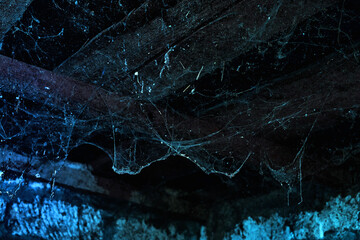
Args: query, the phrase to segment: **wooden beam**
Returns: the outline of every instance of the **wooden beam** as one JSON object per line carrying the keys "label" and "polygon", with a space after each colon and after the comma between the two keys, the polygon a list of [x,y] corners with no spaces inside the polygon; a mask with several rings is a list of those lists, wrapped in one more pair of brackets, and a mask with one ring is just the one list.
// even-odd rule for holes
{"label": "wooden beam", "polygon": [[87,103],[90,107],[90,108],[101,112],[116,111],[128,108],[133,101],[130,98],[122,97],[112,92],[107,91],[100,87],[80,82],[70,78],[59,75],[47,70],[43,69],[0,55],[0,92],[5,92],[19,95],[24,98],[36,102],[46,102],[46,104],[53,106],[57,108],[62,108],[64,104],[70,106],[75,111],[80,109]]}

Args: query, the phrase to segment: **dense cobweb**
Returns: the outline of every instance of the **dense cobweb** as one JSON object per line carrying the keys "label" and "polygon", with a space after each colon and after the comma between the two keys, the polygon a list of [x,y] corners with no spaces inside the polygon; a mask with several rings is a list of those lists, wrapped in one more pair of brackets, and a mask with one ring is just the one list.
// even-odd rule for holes
{"label": "dense cobweb", "polygon": [[[112,159],[114,171],[120,174],[136,174],[153,162],[167,159],[170,155],[180,155],[195,163],[207,173],[217,173],[232,177],[239,173],[248,161],[254,161],[260,170],[266,166],[277,181],[290,186],[302,179],[302,160],[307,154],[308,143],[313,133],[322,130],[323,114],[342,116],[345,120],[355,124],[358,117],[359,105],[336,102],[332,97],[342,85],[335,80],[329,80],[330,76],[341,78],[342,72],[334,66],[346,65],[356,66],[359,55],[358,38],[359,12],[342,4],[330,5],[323,9],[306,11],[307,2],[303,1],[304,13],[296,12],[294,16],[283,16],[285,10],[297,5],[283,1],[267,1],[262,5],[246,5],[257,10],[255,16],[260,15],[258,22],[251,24],[237,15],[237,1],[231,1],[218,15],[210,18],[196,26],[193,15],[202,13],[195,4],[173,1],[169,4],[159,5],[160,12],[146,13],[153,6],[139,1],[126,8],[118,1],[105,6],[114,14],[103,18],[114,19],[117,11],[124,17],[115,24],[110,24],[105,20],[96,24],[84,18],[71,20],[73,25],[60,28],[40,21],[32,7],[24,16],[7,34],[1,44],[1,53],[25,61],[91,86],[87,99],[79,99],[74,93],[66,98],[54,91],[30,98],[25,93],[31,86],[20,87],[14,82],[12,87],[0,85],[0,140],[3,149],[7,149],[30,156],[30,166],[32,157],[44,161],[66,161],[71,150],[83,144],[93,145],[103,150]],[[85,1],[66,1],[52,0],[51,10],[66,13],[73,9],[94,15],[103,13]],[[202,42],[195,37],[221,25],[225,33],[234,32],[229,41],[215,34]],[[280,146],[268,143],[268,139],[279,133],[290,143],[280,150],[285,154],[274,159],[273,151]],[[357,145],[350,143],[339,147],[325,147],[329,154],[341,152],[343,161],[357,149]],[[60,44],[73,47],[66,59],[56,58],[53,51],[69,51]],[[10,39],[18,38],[25,41],[22,49],[11,48]],[[70,44],[72,32],[83,32],[82,42]],[[139,26],[133,25],[141,11],[148,15],[148,19]],[[181,16],[183,22],[174,25],[171,19]],[[219,41],[219,49],[212,45],[208,46],[210,41]],[[153,38],[162,38],[164,42],[158,46]],[[293,80],[305,78],[302,85]],[[328,61],[328,68],[322,66],[323,61]],[[356,82],[346,82],[350,87]],[[44,30],[43,23],[50,29]],[[226,30],[226,24],[233,29]],[[294,131],[300,133],[294,138]],[[227,51],[226,44],[232,45]],[[238,28],[231,26],[235,22]],[[153,33],[163,34],[157,37]]]}

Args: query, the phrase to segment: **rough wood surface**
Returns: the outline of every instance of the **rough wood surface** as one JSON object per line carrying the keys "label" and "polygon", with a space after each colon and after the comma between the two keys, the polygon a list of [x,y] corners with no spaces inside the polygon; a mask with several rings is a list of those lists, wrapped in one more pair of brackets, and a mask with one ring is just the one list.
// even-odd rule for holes
{"label": "rough wood surface", "polygon": [[[274,0],[268,0],[259,5],[256,1],[214,0],[208,0],[206,4],[204,1],[181,1],[174,7],[167,10],[163,18],[157,18],[140,26],[135,24],[151,7],[152,1],[148,1],[119,23],[106,30],[90,41],[54,71],[87,82],[94,81],[123,95],[132,95],[139,92],[137,88],[142,88],[146,91],[140,96],[144,98],[159,99],[196,80],[198,75],[203,75],[222,68],[224,62],[229,61],[252,48],[259,42],[263,42],[295,26],[303,20],[336,2],[335,0],[288,2],[280,3]],[[134,81],[139,77],[139,86],[134,87]],[[132,25],[136,26],[133,30]]]}
{"label": "rough wood surface", "polygon": [[23,14],[26,10],[33,0],[2,0],[0,3],[0,43],[6,32],[14,25],[16,21],[20,20]]}

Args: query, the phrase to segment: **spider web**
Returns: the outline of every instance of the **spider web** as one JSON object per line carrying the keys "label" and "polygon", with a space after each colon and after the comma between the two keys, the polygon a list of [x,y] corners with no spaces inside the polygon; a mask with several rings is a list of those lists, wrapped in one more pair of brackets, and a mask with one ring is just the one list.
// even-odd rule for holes
{"label": "spider web", "polygon": [[[204,13],[198,2],[172,1],[161,3],[158,12],[152,12],[151,2],[137,1],[131,3],[122,1],[100,2],[92,5],[91,1],[55,0],[47,2],[35,0],[19,22],[8,31],[1,43],[1,54],[47,69],[60,76],[65,76],[92,87],[86,100],[75,90],[65,98],[50,86],[45,86],[44,93],[32,96],[29,92],[33,83],[24,86],[8,78],[0,87],[0,140],[2,147],[43,161],[65,161],[72,150],[85,143],[101,148],[112,160],[114,171],[120,174],[136,174],[154,162],[167,159],[170,155],[180,155],[195,163],[206,173],[215,173],[233,177],[248,163],[252,162],[252,166],[266,166],[273,177],[282,184],[292,186],[301,181],[304,164],[320,156],[312,155],[314,149],[320,148],[325,157],[338,157],[339,164],[358,152],[359,137],[354,134],[352,138],[316,145],[316,136],[332,126],[331,117],[343,119],[350,126],[343,131],[351,132],[358,128],[358,108],[356,87],[359,81],[356,77],[358,72],[360,12],[349,3],[330,4],[323,9],[307,11],[306,7],[314,2],[300,1],[304,9],[292,16],[283,17],[287,9],[291,12],[296,4],[285,1],[265,1],[262,5],[251,1],[239,6],[254,10],[254,16],[261,16],[256,23],[238,15],[239,1],[230,1],[220,14],[198,24],[191,16]],[[50,21],[52,14],[73,14],[59,26]],[[342,101],[341,88],[350,89],[354,87],[351,101]],[[134,22],[143,13],[147,15],[139,27]],[[37,7],[45,5],[51,14],[36,11]],[[234,32],[230,40],[221,34]],[[349,79],[343,69],[355,74]],[[80,37],[75,40],[70,35],[76,32]],[[218,32],[205,38],[213,30]],[[84,16],[95,16],[91,20]],[[180,23],[173,22],[179,17]],[[320,168],[325,160],[319,162]]]}

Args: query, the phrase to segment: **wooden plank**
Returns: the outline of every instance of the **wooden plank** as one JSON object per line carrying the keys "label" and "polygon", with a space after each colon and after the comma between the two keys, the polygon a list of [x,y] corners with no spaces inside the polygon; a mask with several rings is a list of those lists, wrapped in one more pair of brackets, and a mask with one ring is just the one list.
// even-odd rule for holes
{"label": "wooden plank", "polygon": [[43,69],[0,55],[0,92],[5,92],[19,95],[26,99],[36,102],[46,102],[46,104],[57,108],[61,108],[65,105],[70,106],[74,111],[78,110],[84,106],[84,104],[88,104],[90,108],[101,112],[116,111],[128,108],[131,104],[132,100],[128,98],[122,98],[117,95],[102,88],[92,85],[77,81],[73,79],[55,74],[53,72]]}
{"label": "wooden plank", "polygon": [[0,3],[0,43],[4,36],[10,29],[15,23],[16,21],[20,20],[23,14],[26,10],[33,0],[2,0]]}
{"label": "wooden plank", "polygon": [[[123,22],[115,25],[92,40],[55,70],[57,72],[86,82],[91,81],[112,89],[123,95],[132,95],[136,94],[141,98],[145,99],[150,97],[154,100],[159,99],[195,80],[202,74],[210,73],[216,69],[221,68],[224,61],[228,61],[254,47],[258,41],[267,41],[273,36],[287,30],[291,26],[295,25],[312,15],[336,2],[335,0],[314,1],[287,1],[281,4],[274,0],[267,0],[260,4],[256,1],[214,0],[198,1],[181,1],[174,7],[169,9],[164,13],[164,17],[159,17],[134,29],[131,29],[132,19],[138,19],[138,15],[146,15],[147,4],[145,4],[127,17]],[[124,24],[132,30],[123,32]]]}

